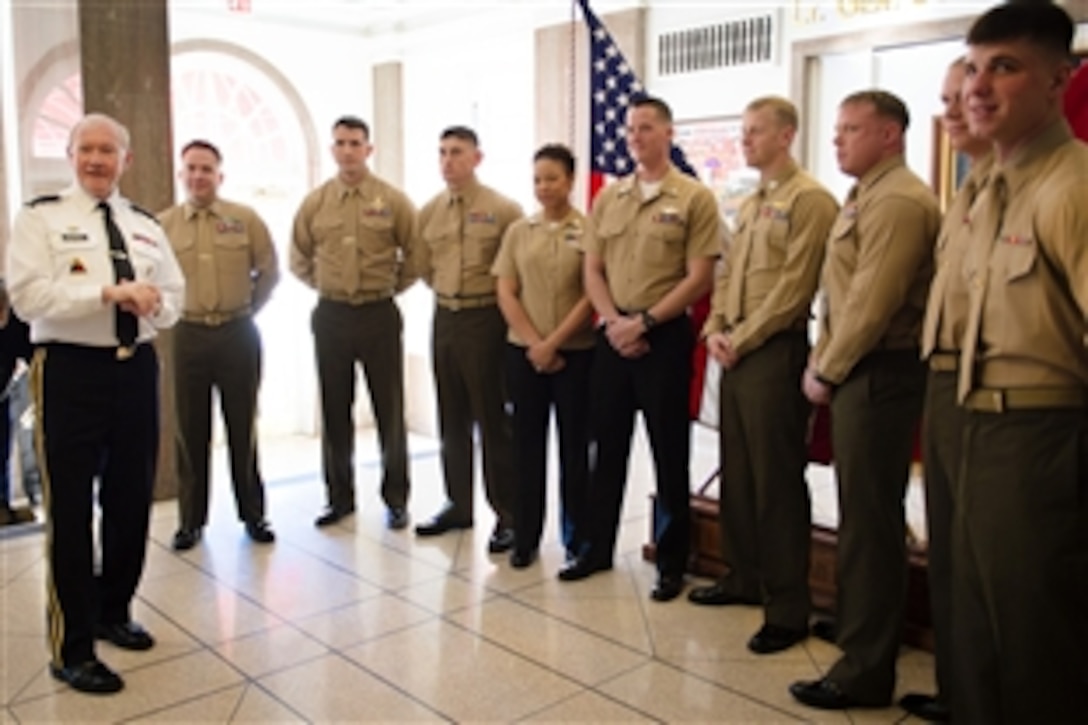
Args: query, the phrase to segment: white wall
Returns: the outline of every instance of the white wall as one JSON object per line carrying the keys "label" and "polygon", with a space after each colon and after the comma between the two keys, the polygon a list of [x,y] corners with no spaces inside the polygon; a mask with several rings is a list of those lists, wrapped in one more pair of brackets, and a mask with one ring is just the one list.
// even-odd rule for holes
{"label": "white wall", "polygon": [[778,40],[783,37],[782,12],[777,3],[731,2],[683,7],[651,5],[648,12],[647,65],[644,81],[650,93],[666,99],[678,120],[693,120],[740,114],[749,101],[756,97],[771,94],[784,95],[787,91],[789,56],[781,52],[781,46],[770,62],[743,67],[706,70],[681,74],[659,75],[657,37],[664,33],[715,24],[770,13],[774,17]]}
{"label": "white wall", "polygon": [[809,157],[807,164],[811,172],[825,184],[836,198],[841,201],[854,181],[840,172],[832,141],[840,100],[848,94],[872,86],[872,54],[868,51],[852,52],[826,55],[811,63],[807,71],[809,86],[815,86],[818,92],[810,95],[814,104],[807,112],[806,134],[809,139]]}
{"label": "white wall", "polygon": [[927,181],[931,181],[933,156],[935,143],[934,126],[935,119],[942,111],[940,94],[946,71],[951,62],[964,53],[965,47],[961,40],[882,50],[875,55],[874,82],[879,87],[893,90],[906,103],[911,115],[911,122],[907,135],[907,162],[912,170]]}

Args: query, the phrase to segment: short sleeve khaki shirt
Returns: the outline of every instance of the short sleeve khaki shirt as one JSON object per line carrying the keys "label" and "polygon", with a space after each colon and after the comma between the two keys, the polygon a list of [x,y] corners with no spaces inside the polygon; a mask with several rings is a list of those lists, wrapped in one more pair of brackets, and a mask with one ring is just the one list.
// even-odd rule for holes
{"label": "short sleeve khaki shirt", "polygon": [[[576,305],[585,298],[582,273],[582,243],[587,221],[585,215],[573,209],[563,221],[549,222],[539,214],[514,222],[508,229],[491,271],[496,277],[514,279],[518,286],[518,297],[529,319],[542,337],[547,337],[559,327]],[[588,349],[595,344],[589,319],[583,329],[571,336],[563,345],[563,349]],[[510,328],[507,340],[524,347],[526,343]]]}
{"label": "short sleeve khaki shirt", "polygon": [[714,195],[705,185],[671,167],[661,181],[658,192],[650,198],[644,198],[637,177],[629,176],[605,188],[598,197],[592,210],[590,230],[585,239],[585,252],[599,255],[605,267],[610,293],[617,308],[627,311],[647,310],[685,278],[688,259],[718,256],[722,237],[720,217]]}

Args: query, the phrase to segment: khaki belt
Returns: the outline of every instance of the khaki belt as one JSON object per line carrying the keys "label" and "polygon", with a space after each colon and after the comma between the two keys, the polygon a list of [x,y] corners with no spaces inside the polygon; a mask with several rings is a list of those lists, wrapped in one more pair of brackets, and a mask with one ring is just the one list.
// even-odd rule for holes
{"label": "khaki belt", "polygon": [[497,296],[491,293],[487,294],[464,296],[449,296],[436,294],[437,304],[444,309],[451,311],[458,311],[468,309],[475,309],[497,305]]}
{"label": "khaki belt", "polygon": [[964,400],[964,407],[970,410],[982,412],[1001,413],[1010,410],[1045,409],[1079,409],[1088,407],[1088,388],[1080,387],[1056,387],[1052,388],[1018,388],[1004,389],[984,388],[971,391]]}
{"label": "khaki belt", "polygon": [[943,372],[956,372],[959,368],[959,353],[949,352],[933,352],[928,359],[929,367],[930,371]]}
{"label": "khaki belt", "polygon": [[238,310],[226,312],[212,312],[204,313],[184,312],[182,316],[183,321],[190,323],[198,324],[211,327],[218,327],[230,321],[249,316],[252,311],[248,308],[243,308]]}
{"label": "khaki belt", "polygon": [[382,290],[378,291],[359,291],[352,293],[344,293],[338,292],[323,294],[321,298],[336,302],[354,305],[360,305],[372,302],[382,301],[392,299],[394,295],[393,290]]}

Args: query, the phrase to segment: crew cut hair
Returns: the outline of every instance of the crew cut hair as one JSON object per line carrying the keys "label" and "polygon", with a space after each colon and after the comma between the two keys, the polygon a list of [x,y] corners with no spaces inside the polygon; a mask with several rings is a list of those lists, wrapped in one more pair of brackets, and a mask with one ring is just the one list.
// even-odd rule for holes
{"label": "crew cut hair", "polygon": [[968,31],[966,41],[969,46],[982,45],[1021,40],[1025,40],[1063,59],[1071,59],[1071,48],[1075,30],[1072,19],[1064,9],[1048,2],[1028,2],[1022,0],[993,7],[977,19]]}
{"label": "crew cut hair", "polygon": [[876,89],[872,89],[849,94],[840,105],[871,104],[878,116],[892,121],[899,125],[904,132],[908,129],[910,121],[909,111],[904,101],[894,94],[887,91]]}

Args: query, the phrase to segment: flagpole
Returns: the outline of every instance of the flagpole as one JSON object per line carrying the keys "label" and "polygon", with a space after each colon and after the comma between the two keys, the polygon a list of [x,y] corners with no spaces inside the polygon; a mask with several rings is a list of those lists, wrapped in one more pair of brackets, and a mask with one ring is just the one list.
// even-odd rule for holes
{"label": "flagpole", "polygon": [[576,141],[576,67],[576,51],[577,17],[576,8],[577,0],[571,0],[569,30],[568,95],[568,134],[567,139],[569,148],[574,149]]}

